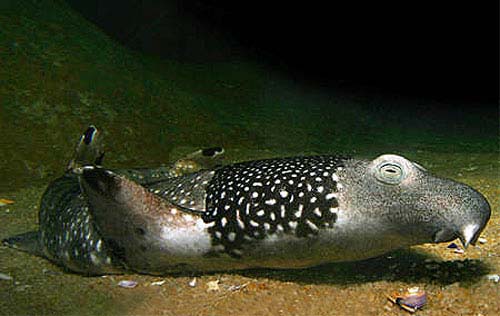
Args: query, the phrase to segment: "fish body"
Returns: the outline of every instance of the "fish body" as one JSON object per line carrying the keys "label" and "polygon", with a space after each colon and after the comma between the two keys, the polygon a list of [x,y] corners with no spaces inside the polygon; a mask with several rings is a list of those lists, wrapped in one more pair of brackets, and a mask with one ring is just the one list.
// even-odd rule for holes
{"label": "fish body", "polygon": [[90,212],[105,242],[112,245],[124,267],[143,273],[164,273],[186,271],[211,271],[262,267],[271,268],[301,268],[329,262],[359,260],[377,256],[398,248],[431,242],[447,242],[459,237],[465,245],[475,242],[491,216],[489,204],[481,194],[464,184],[433,176],[419,165],[397,155],[383,155],[371,160],[332,156],[296,157],[245,162],[202,171],[143,186],[105,169],[91,167],[84,169],[80,181],[91,206]]}
{"label": "fish body", "polygon": [[82,136],[66,172],[50,184],[42,198],[39,215],[40,229],[3,240],[6,245],[42,256],[72,271],[88,275],[96,275],[132,271],[151,274],[162,274],[176,272],[229,270],[262,267],[271,268],[301,268],[329,262],[360,260],[380,255],[395,249],[430,242],[446,242],[459,238],[465,246],[475,243],[490,218],[490,206],[482,195],[467,185],[432,175],[418,164],[396,155],[382,155],[372,160],[335,156],[293,157],[251,161],[219,166],[210,160],[223,150],[199,151],[179,161],[169,168],[112,170],[101,167],[103,153],[98,146],[98,130],[91,126]]}
{"label": "fish body", "polygon": [[[60,177],[51,182],[42,196],[39,211],[39,229],[11,237],[2,241],[5,245],[43,257],[71,271],[88,275],[97,275],[119,273],[127,270],[122,261],[116,255],[116,251],[111,248],[115,245],[110,245],[103,240],[90,211],[92,207],[86,194],[82,191],[80,182],[82,166],[101,166],[104,155],[100,138],[100,133],[94,126],[90,126],[82,135],[76,147],[74,156],[67,165],[66,172]],[[223,148],[215,147],[197,151],[177,161],[169,167],[117,169],[112,171],[116,175],[129,179],[137,185],[163,180],[203,168],[213,167],[219,164],[218,158],[223,152]]]}

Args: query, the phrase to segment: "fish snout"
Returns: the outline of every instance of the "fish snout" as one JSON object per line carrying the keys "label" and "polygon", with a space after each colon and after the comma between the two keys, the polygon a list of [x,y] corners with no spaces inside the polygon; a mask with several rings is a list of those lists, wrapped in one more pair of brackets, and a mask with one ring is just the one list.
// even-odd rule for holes
{"label": "fish snout", "polygon": [[464,184],[458,183],[454,183],[454,189],[443,191],[442,197],[454,197],[448,200],[448,203],[439,203],[447,210],[444,211],[440,229],[433,235],[433,241],[437,243],[442,242],[448,242],[458,238],[466,249],[470,244],[475,245],[480,235],[486,226],[491,216],[491,209],[489,203],[483,195],[474,189]]}
{"label": "fish snout", "polygon": [[467,248],[470,244],[475,245],[480,235],[486,226],[491,216],[491,208],[487,200],[482,194],[470,187],[464,185],[466,191],[461,196],[462,202],[457,213],[458,219],[457,231],[455,233],[465,248]]}
{"label": "fish snout", "polygon": [[465,249],[470,245],[469,244],[475,245],[480,235],[486,226],[490,218],[491,214],[491,208],[489,204],[484,196],[478,192],[472,189],[474,193],[469,200],[465,203],[465,207],[469,208],[467,213],[472,215],[469,218],[468,222],[463,224],[460,228],[458,232],[458,237],[462,243]]}

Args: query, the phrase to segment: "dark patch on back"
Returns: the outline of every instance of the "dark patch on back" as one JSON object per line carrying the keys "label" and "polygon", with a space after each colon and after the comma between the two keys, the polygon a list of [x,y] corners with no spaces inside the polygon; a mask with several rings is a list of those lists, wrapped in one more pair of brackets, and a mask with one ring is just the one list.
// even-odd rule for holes
{"label": "dark patch on back", "polygon": [[211,148],[206,148],[202,150],[202,155],[208,157],[212,157],[216,155],[217,154],[221,153],[223,151],[222,147],[213,147]]}
{"label": "dark patch on back", "polygon": [[206,211],[203,215],[203,220],[208,223],[215,222],[209,229],[214,247],[221,248],[235,258],[242,256],[242,246],[262,239],[271,234],[290,234],[299,238],[312,237],[318,234],[320,229],[331,227],[337,219],[336,209],[339,205],[334,193],[338,193],[337,184],[337,167],[343,167],[346,157],[316,156],[264,160],[241,163],[223,167],[217,170],[206,188]]}

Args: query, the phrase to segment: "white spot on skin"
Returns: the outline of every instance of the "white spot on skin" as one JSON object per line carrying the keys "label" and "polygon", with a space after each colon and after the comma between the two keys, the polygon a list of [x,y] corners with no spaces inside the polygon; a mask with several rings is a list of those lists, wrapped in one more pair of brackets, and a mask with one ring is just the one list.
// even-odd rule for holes
{"label": "white spot on skin", "polygon": [[284,190],[281,190],[279,193],[282,198],[286,198],[288,195],[288,191]]}
{"label": "white spot on skin", "polygon": [[311,229],[316,231],[319,230],[317,226],[309,220],[305,220],[305,222]]}
{"label": "white spot on skin", "polygon": [[258,186],[262,187],[264,185],[260,182],[255,182],[251,185],[254,186]]}
{"label": "white spot on skin", "polygon": [[226,223],[227,225],[227,221],[226,217],[222,217],[221,222],[221,226],[224,227],[225,227]]}
{"label": "white spot on skin", "polygon": [[300,218],[302,214],[303,208],[304,206],[301,204],[300,204],[297,211],[296,211],[294,215],[296,216],[294,217]]}
{"label": "white spot on skin", "polygon": [[94,252],[91,252],[90,255],[90,260],[91,260],[93,264],[97,264],[101,263],[99,261],[99,259]]}
{"label": "white spot on skin", "polygon": [[288,221],[288,226],[293,229],[295,229],[297,227],[298,223],[299,222],[294,221],[290,221],[289,223]]}
{"label": "white spot on skin", "polygon": [[312,191],[312,187],[308,182],[307,184],[307,189],[308,191]]}
{"label": "white spot on skin", "polygon": [[250,220],[250,225],[254,227],[259,227],[259,223],[256,222],[252,220]]}
{"label": "white spot on skin", "polygon": [[340,192],[343,188],[343,185],[341,183],[337,183],[337,188]]}
{"label": "white spot on skin", "polygon": [[318,193],[322,193],[324,191],[324,187],[322,186],[320,186],[316,188],[316,190]]}
{"label": "white spot on skin", "polygon": [[263,225],[265,229],[265,230],[269,230],[270,228],[270,224],[268,223],[264,223]]}
{"label": "white spot on skin", "polygon": [[322,213],[319,208],[315,208],[313,211],[315,215],[316,214],[319,218],[320,217],[322,216]]}
{"label": "white spot on skin", "polygon": [[252,195],[253,198],[256,198],[260,195],[256,192],[253,192]]}
{"label": "white spot on skin", "polygon": [[234,242],[234,241],[236,237],[236,233],[234,232],[230,232],[227,237],[229,241]]}
{"label": "white spot on skin", "polygon": [[331,199],[336,198],[336,194],[334,193],[330,193],[326,195],[325,198],[326,200],[330,200]]}
{"label": "white spot on skin", "polygon": [[285,218],[286,214],[286,212],[285,205],[281,205],[280,208],[281,214],[281,218]]}
{"label": "white spot on skin", "polygon": [[280,224],[277,225],[277,230],[280,231],[284,231],[284,229],[282,225]]}
{"label": "white spot on skin", "polygon": [[258,217],[259,215],[259,217],[264,215],[265,213],[266,212],[262,209],[263,210],[259,210],[256,214]]}
{"label": "white spot on skin", "polygon": [[274,199],[269,199],[271,200],[267,200],[266,199],[265,204],[269,205],[273,205],[276,204],[276,200]]}
{"label": "white spot on skin", "polygon": [[338,210],[338,208],[331,207],[330,209],[329,207],[329,211],[333,214],[337,212]]}
{"label": "white spot on skin", "polygon": [[315,203],[317,199],[317,198],[313,196],[312,198],[311,196],[310,203]]}
{"label": "white spot on skin", "polygon": [[225,205],[224,208],[225,210],[229,210],[230,209],[230,205]]}
{"label": "white spot on skin", "polygon": [[245,229],[245,225],[243,221],[241,219],[237,218],[237,221],[238,225],[241,229]]}
{"label": "white spot on skin", "polygon": [[222,237],[222,233],[220,231],[216,231],[215,234],[216,238],[220,239]]}

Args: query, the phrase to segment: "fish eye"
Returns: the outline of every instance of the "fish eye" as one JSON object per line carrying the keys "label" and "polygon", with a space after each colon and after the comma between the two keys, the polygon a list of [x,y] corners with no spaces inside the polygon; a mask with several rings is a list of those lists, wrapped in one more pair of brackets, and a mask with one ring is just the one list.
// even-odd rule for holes
{"label": "fish eye", "polygon": [[380,181],[384,183],[393,185],[398,184],[402,181],[405,175],[402,166],[396,163],[392,162],[386,162],[381,164],[377,167],[376,174],[376,178]]}

